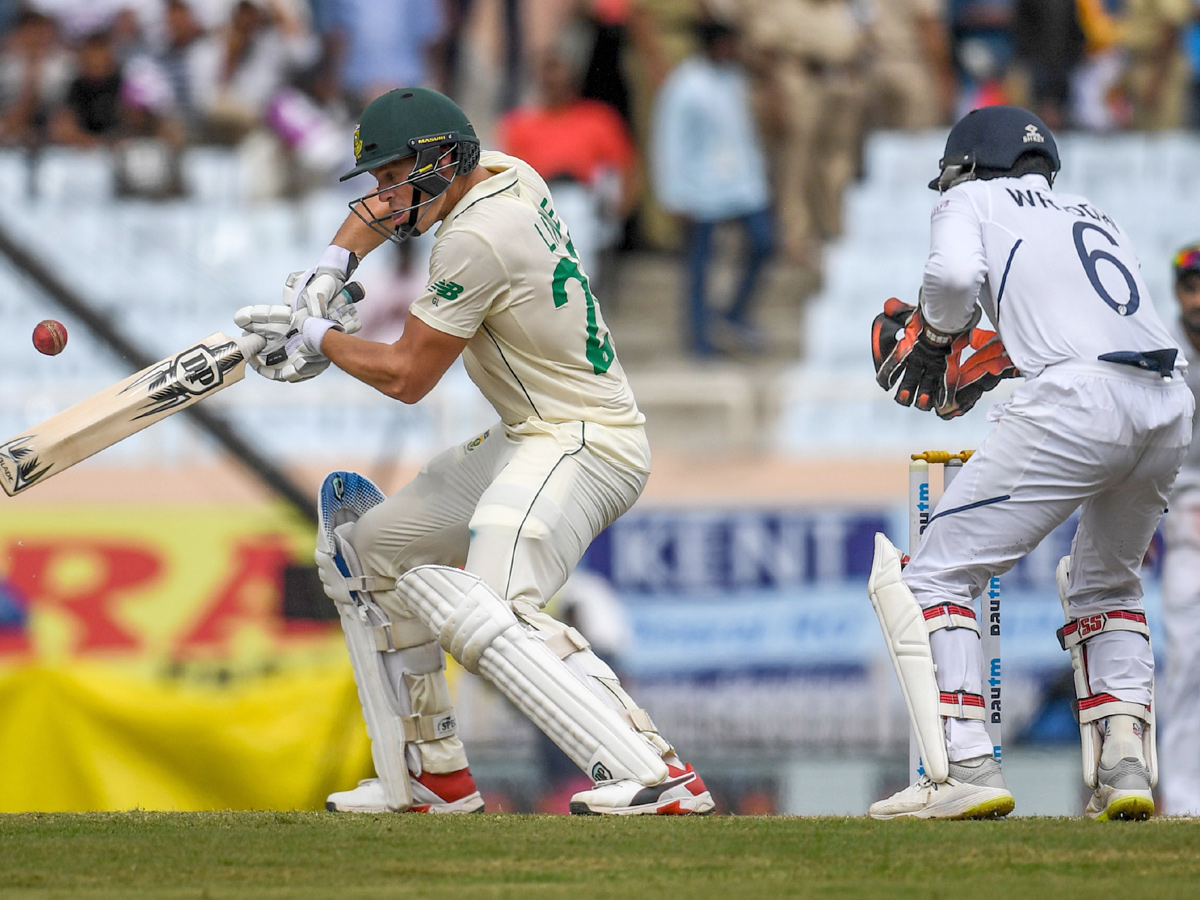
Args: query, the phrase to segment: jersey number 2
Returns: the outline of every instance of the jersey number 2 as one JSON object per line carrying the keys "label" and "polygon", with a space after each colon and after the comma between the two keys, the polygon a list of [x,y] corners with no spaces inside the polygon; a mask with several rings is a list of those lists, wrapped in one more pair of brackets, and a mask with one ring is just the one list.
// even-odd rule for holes
{"label": "jersey number 2", "polygon": [[559,308],[568,302],[567,283],[576,279],[582,288],[587,303],[587,325],[586,358],[592,363],[595,374],[600,375],[608,371],[615,357],[609,336],[606,334],[602,342],[599,337],[595,301],[588,280],[579,267],[577,261],[569,256],[563,256],[556,266],[553,277],[553,298],[555,307]]}
{"label": "jersey number 2", "polygon": [[[1140,296],[1134,276],[1116,256],[1103,249],[1088,250],[1084,240],[1085,232],[1096,231],[1104,237],[1110,245],[1115,247],[1117,243],[1107,231],[1091,223],[1082,221],[1076,223],[1073,228],[1074,242],[1085,272],[1093,287],[1104,301],[1121,316],[1131,315],[1137,311],[1140,303]],[[1126,301],[1120,302],[1111,296],[1100,279],[1097,268],[1100,261],[1107,262],[1114,266],[1124,279],[1129,289],[1129,296]]]}

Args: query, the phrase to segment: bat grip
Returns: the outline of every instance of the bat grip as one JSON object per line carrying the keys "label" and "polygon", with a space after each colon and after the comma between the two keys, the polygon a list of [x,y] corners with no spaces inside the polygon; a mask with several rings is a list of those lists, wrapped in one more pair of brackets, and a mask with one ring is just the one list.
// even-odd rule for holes
{"label": "bat grip", "polygon": [[365,296],[365,290],[360,282],[355,281],[347,284],[343,287],[340,293],[352,304],[360,302]]}
{"label": "bat grip", "polygon": [[261,352],[267,346],[267,340],[264,336],[256,334],[249,334],[233,338],[238,347],[244,359],[249,359]]}

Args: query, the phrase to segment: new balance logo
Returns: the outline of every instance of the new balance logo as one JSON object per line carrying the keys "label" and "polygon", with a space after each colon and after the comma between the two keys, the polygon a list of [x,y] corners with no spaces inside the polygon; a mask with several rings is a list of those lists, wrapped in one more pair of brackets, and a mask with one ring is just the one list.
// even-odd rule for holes
{"label": "new balance logo", "polygon": [[1034,142],[1041,143],[1045,143],[1045,137],[1039,131],[1037,125],[1030,124],[1026,126],[1023,142],[1028,143]]}
{"label": "new balance logo", "polygon": [[[454,282],[446,280],[442,280],[432,285],[431,289],[437,296],[444,300],[453,301],[463,292],[464,287]],[[438,300],[434,299],[433,303],[434,307],[438,305]]]}

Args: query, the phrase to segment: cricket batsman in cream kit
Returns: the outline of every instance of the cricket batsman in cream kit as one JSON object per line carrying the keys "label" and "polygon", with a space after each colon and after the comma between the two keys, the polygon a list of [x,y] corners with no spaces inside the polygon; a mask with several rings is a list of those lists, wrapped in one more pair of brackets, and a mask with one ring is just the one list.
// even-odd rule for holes
{"label": "cricket batsman in cream kit", "polygon": [[[260,335],[268,346],[248,363],[267,378],[293,382],[315,377],[331,363],[396,400],[413,404],[426,395],[461,354],[468,373],[500,417],[491,428],[430,460],[407,486],[387,499],[364,477],[348,472],[331,473],[321,490],[317,561],[326,592],[338,608],[371,741],[377,777],[328,798],[327,808],[346,811],[478,812],[484,804],[471,776],[444,673],[446,651],[469,672],[486,677],[593,779],[594,787],[574,795],[569,808],[576,814],[704,814],[715,806],[699,775],[684,762],[581,634],[543,612],[597,534],[631,507],[646,485],[651,459],[643,421],[596,300],[545,182],[524,161],[481,149],[474,129],[456,103],[431,89],[411,88],[388,92],[366,107],[354,136],[355,165],[343,178],[374,177],[376,188],[358,199],[316,266],[288,279],[284,305],[243,308],[234,317],[246,335]],[[390,346],[357,338],[358,316],[342,289],[362,256],[389,240],[399,242],[437,227],[426,290],[413,304],[402,337]]]}
{"label": "cricket batsman in cream kit", "polygon": [[[872,331],[878,382],[901,402],[951,418],[964,412],[1003,377],[1025,376],[1010,399],[988,411],[994,428],[948,486],[907,566],[885,536],[878,534],[869,591],[900,681],[925,769],[915,784],[869,808],[873,817],[978,818],[1005,815],[1015,807],[985,727],[979,628],[972,605],[993,577],[1004,573],[1078,509],[1080,521],[1068,556],[1059,563],[1057,581],[1066,622],[1057,635],[1074,668],[1084,781],[1092,793],[1085,814],[1098,819],[1144,819],[1155,813],[1152,789],[1157,780],[1154,663],[1142,600],[1141,565],[1190,444],[1194,406],[1183,348],[1156,314],[1133,247],[1119,224],[1085,198],[1052,190],[1061,160],[1053,136],[1038,116],[1018,107],[988,107],[965,116],[950,132],[934,187],[941,195],[931,214],[931,247],[916,308],[891,300]],[[985,314],[999,335],[981,342],[973,326]],[[988,353],[958,360],[968,344]]]}

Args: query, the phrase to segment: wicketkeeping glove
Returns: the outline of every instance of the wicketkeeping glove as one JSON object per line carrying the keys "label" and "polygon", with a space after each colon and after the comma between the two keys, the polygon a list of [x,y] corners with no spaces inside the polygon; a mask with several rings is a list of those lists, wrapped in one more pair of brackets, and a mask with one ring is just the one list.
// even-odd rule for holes
{"label": "wicketkeeping glove", "polygon": [[[884,312],[875,318],[872,329],[872,352],[879,384],[887,391],[898,385],[895,395],[896,402],[925,411],[953,403],[957,374],[957,354],[953,352],[957,337],[969,335],[970,327],[957,334],[942,333],[926,325],[919,309],[891,297],[885,304]],[[979,319],[978,307],[971,326]]]}
{"label": "wicketkeeping glove", "polygon": [[1020,372],[1009,357],[998,335],[992,331],[976,328],[970,334],[969,346],[975,352],[960,364],[953,398],[949,403],[936,409],[937,415],[943,419],[951,419],[962,415],[971,409],[986,392],[994,388],[1004,379],[1020,377]]}

